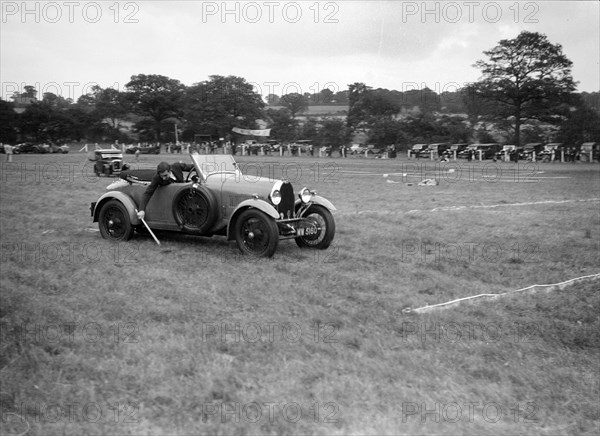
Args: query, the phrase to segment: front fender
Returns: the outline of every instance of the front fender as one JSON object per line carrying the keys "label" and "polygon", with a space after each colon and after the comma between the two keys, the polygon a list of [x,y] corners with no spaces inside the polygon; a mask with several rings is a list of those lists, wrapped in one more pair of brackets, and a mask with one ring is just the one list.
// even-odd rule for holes
{"label": "front fender", "polygon": [[[311,199],[311,203],[321,205],[330,210],[333,211],[337,210],[336,208],[330,201],[323,197],[318,195],[313,195]],[[296,204],[296,211],[301,204],[302,206],[302,204],[301,200],[297,200],[295,204]]]}
{"label": "front fender", "polygon": [[233,234],[232,230],[234,227],[238,217],[245,209],[251,208],[255,208],[260,210],[268,215],[274,219],[280,219],[279,215],[276,209],[272,205],[267,202],[263,200],[253,198],[245,200],[238,205],[231,216],[227,228],[227,240],[233,239]]}
{"label": "front fender", "polygon": [[111,191],[104,194],[100,197],[96,203],[93,214],[93,222],[97,222],[99,218],[99,212],[104,204],[109,200],[114,199],[120,201],[126,208],[128,212],[130,220],[132,225],[137,225],[141,224],[141,220],[137,216],[136,210],[137,206],[131,198],[131,197],[119,191]]}

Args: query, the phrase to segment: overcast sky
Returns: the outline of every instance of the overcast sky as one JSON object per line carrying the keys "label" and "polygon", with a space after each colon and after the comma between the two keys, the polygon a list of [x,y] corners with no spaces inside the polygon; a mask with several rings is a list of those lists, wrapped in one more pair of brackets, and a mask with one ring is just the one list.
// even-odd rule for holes
{"label": "overcast sky", "polygon": [[580,91],[600,91],[600,3],[594,0],[586,1],[491,2],[483,1],[430,2],[412,1],[375,2],[371,1],[298,1],[215,2],[187,1],[80,2],[67,0],[54,2],[2,1],[0,68],[3,100],[27,85],[33,85],[41,92],[52,92],[75,100],[94,84],[122,89],[134,74],[161,74],[190,85],[208,79],[210,75],[233,75],[245,78],[261,95],[297,92],[317,92],[327,86],[334,91],[347,89],[349,83],[363,82],[372,87],[402,90],[429,88],[437,92],[448,91],[478,79],[479,71],[471,65],[501,40],[515,38],[521,30],[541,32],[553,43],[562,45],[564,54],[574,63],[572,73]]}

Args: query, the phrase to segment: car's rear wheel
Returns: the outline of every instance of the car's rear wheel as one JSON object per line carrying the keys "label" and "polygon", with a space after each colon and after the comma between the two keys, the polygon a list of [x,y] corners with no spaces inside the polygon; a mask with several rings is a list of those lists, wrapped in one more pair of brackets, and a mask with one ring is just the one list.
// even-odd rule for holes
{"label": "car's rear wheel", "polygon": [[247,209],[241,213],[235,224],[235,237],[238,247],[242,253],[258,257],[272,257],[276,250],[279,239],[279,234],[277,225],[273,220],[260,210],[254,209]]}
{"label": "car's rear wheel", "polygon": [[332,214],[328,209],[320,205],[311,205],[305,213],[304,218],[308,220],[310,225],[304,229],[304,235],[295,238],[296,244],[300,247],[305,247],[319,249],[325,249],[329,247],[335,236],[335,222]]}
{"label": "car's rear wheel", "polygon": [[134,230],[130,220],[128,212],[124,205],[119,200],[109,200],[101,208],[99,216],[99,229],[103,238],[116,241],[125,241],[130,239]]}

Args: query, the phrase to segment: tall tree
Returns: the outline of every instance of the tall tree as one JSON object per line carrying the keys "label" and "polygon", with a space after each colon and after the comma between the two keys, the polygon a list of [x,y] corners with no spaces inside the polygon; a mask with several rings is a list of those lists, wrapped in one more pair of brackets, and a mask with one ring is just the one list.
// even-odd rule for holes
{"label": "tall tree", "polygon": [[283,106],[289,110],[293,118],[295,118],[297,114],[304,112],[308,109],[308,100],[306,96],[298,93],[291,93],[282,96],[279,101],[279,104]]}
{"label": "tall tree", "polygon": [[520,129],[524,119],[544,119],[556,113],[558,107],[568,100],[575,88],[575,83],[571,75],[572,62],[564,55],[560,44],[552,44],[545,35],[535,32],[523,31],[514,39],[500,41],[496,47],[484,52],[489,60],[479,60],[473,65],[482,70],[482,77],[478,83],[478,88],[482,96],[498,103],[499,116],[506,118],[513,116],[515,144],[520,145]]}
{"label": "tall tree", "polygon": [[265,104],[261,96],[255,92],[253,86],[243,78],[235,76],[226,76],[212,75],[209,80],[197,83],[187,89],[185,101],[185,117],[188,129],[192,130],[199,134],[209,134],[214,136],[223,137],[231,134],[231,128],[236,127],[254,129],[257,125],[256,120],[262,118]]}
{"label": "tall tree", "polygon": [[0,99],[0,143],[12,143],[16,142],[17,138],[17,125],[18,117],[14,109],[14,104]]}
{"label": "tall tree", "polygon": [[266,112],[271,130],[270,137],[281,141],[287,142],[295,139],[298,125],[298,121],[294,119],[288,109],[282,108],[277,110],[273,109],[267,109]]}
{"label": "tall tree", "polygon": [[98,86],[94,86],[92,89],[95,109],[95,115],[101,120],[108,120],[112,128],[117,129],[119,126],[119,120],[125,118],[131,108],[130,107],[126,94],[116,89],[110,88],[104,89]]}
{"label": "tall tree", "polygon": [[350,91],[350,103],[349,112],[347,118],[347,126],[352,131],[363,127],[367,128],[371,127],[385,119],[389,120],[400,111],[400,105],[396,103],[394,96],[386,89],[377,89],[373,90],[362,83],[357,83],[349,85]]}
{"label": "tall tree", "polygon": [[349,89],[348,95],[349,105],[348,115],[346,120],[348,128],[352,131],[357,128],[364,117],[364,110],[361,104],[361,100],[364,94],[366,94],[371,88],[361,82],[356,82],[347,86]]}
{"label": "tall tree", "polygon": [[131,80],[125,85],[128,92],[129,101],[131,102],[133,111],[140,115],[148,117],[153,121],[152,128],[156,136],[156,140],[161,141],[161,123],[168,118],[173,117],[180,117],[182,114],[182,105],[185,87],[179,80],[160,75],[151,75],[139,74],[131,77]]}
{"label": "tall tree", "polygon": [[335,149],[339,149],[343,145],[347,143],[348,139],[346,125],[344,121],[336,118],[326,118],[321,123],[321,125],[318,131],[318,138],[321,145],[326,145],[331,146]]}

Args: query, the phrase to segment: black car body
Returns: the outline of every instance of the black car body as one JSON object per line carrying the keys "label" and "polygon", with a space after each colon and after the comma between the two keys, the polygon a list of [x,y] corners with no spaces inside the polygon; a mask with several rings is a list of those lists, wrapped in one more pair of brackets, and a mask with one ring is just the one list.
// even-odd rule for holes
{"label": "black car body", "polygon": [[89,153],[89,160],[94,162],[94,172],[97,176],[104,175],[106,176],[119,175],[123,166],[123,156],[120,150],[113,149],[98,149]]}
{"label": "black car body", "polygon": [[157,189],[146,206],[144,223],[136,213],[154,171],[142,170],[125,171],[118,180],[107,187],[108,191],[91,204],[91,213],[94,222],[98,222],[102,237],[116,241],[128,240],[136,229],[144,229],[143,223],[152,229],[171,231],[200,236],[221,235],[236,241],[242,253],[260,257],[269,257],[273,255],[280,239],[294,239],[298,246],[308,248],[327,249],[334,238],[335,224],[331,211],[337,210],[332,203],[305,187],[295,191],[289,181],[253,176],[245,176],[231,155],[208,155],[190,154],[195,169],[188,173],[183,183],[172,183]]}

